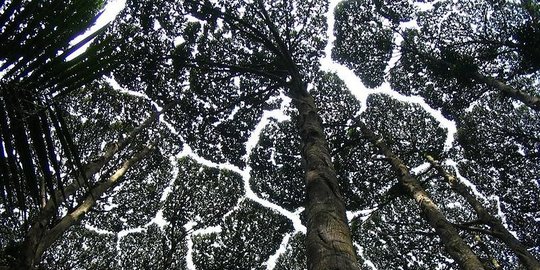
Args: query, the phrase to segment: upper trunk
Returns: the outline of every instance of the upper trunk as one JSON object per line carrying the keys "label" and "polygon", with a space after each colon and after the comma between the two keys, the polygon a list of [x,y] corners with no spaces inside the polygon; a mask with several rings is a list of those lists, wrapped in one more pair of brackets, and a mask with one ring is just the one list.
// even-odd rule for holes
{"label": "upper trunk", "polygon": [[480,261],[470,248],[459,235],[456,229],[445,217],[437,205],[433,202],[428,194],[416,179],[409,173],[409,169],[390,149],[384,142],[382,138],[380,138],[374,133],[364,124],[360,122],[361,131],[368,139],[372,143],[379,148],[383,155],[387,158],[396,174],[399,182],[402,186],[404,192],[418,203],[422,216],[435,230],[441,239],[446,250],[450,255],[459,265],[463,269],[472,270],[485,269]]}
{"label": "upper trunk", "polygon": [[339,189],[335,170],[329,152],[321,120],[316,108],[313,97],[306,91],[306,86],[298,79],[291,88],[294,103],[299,113],[297,125],[301,139],[301,155],[304,161],[306,187],[307,191],[307,232],[306,241],[308,270],[358,270],[359,268],[352,243],[350,230],[348,226],[343,199]]}
{"label": "upper trunk", "polygon": [[[529,94],[521,90],[515,88],[509,85],[502,81],[492,77],[484,75],[477,70],[475,70],[466,74],[466,76],[477,81],[478,82],[490,86],[503,95],[511,98],[520,101],[530,108],[536,111],[540,111],[540,97]],[[424,60],[429,62],[439,67],[443,67],[449,70],[458,71],[459,67],[456,66],[463,64],[461,63],[452,63],[421,52],[415,48],[416,53],[418,53]]]}

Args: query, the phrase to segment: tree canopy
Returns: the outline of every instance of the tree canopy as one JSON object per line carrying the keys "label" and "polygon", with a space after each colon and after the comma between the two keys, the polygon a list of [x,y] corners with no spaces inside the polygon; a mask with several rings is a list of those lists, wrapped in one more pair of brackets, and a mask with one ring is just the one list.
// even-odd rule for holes
{"label": "tree canopy", "polygon": [[[103,27],[86,33],[109,5],[109,1],[6,0],[0,8],[0,269],[461,269],[540,269],[540,4],[531,0],[505,1],[269,0],[127,1],[121,12]],[[321,63],[324,57],[331,58],[338,71]]]}

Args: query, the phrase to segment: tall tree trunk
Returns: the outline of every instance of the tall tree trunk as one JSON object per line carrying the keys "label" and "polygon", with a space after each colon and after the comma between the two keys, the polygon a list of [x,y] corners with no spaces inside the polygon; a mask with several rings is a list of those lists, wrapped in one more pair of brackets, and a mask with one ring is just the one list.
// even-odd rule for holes
{"label": "tall tree trunk", "polygon": [[[273,81],[279,86],[286,86],[296,108],[299,114],[297,125],[301,141],[301,155],[304,162],[305,182],[307,193],[306,211],[307,215],[307,223],[306,250],[308,270],[359,270],[346,215],[344,202],[338,186],[338,182],[319,115],[312,96],[307,91],[307,86],[299,72],[290,43],[285,41],[282,34],[289,36],[290,33],[280,33],[280,28],[275,25],[274,20],[268,11],[264,1],[258,0],[254,1],[254,6],[266,29],[259,29],[260,25],[253,25],[251,21],[246,21],[211,5],[206,2],[203,6],[201,1],[185,1],[198,8],[191,11],[193,15],[203,20],[218,17],[238,29],[238,33],[266,48],[271,54],[276,64],[263,64],[269,68],[262,68],[259,62],[255,66],[225,65],[231,72],[257,75]],[[223,64],[211,63],[222,67]]]}
{"label": "tall tree trunk", "polygon": [[409,169],[391,150],[385,143],[382,138],[379,137],[367,127],[364,123],[360,122],[360,128],[365,137],[380,150],[389,162],[396,174],[405,194],[416,201],[419,205],[422,216],[435,230],[439,236],[446,250],[462,269],[473,270],[484,269],[484,267],[478,258],[471,249],[459,235],[455,227],[446,219],[444,215],[435,203],[431,199],[428,194],[416,179],[409,173]]}
{"label": "tall tree trunk", "polygon": [[540,262],[528,251],[527,247],[520,242],[514,235],[509,232],[499,219],[492,215],[474,195],[468,187],[460,181],[452,174],[445,170],[432,156],[425,155],[429,162],[444,178],[455,192],[465,198],[466,201],[471,205],[481,222],[489,226],[492,230],[491,235],[502,241],[504,243],[513,251],[525,267],[530,270],[540,270]]}
{"label": "tall tree trunk", "polygon": [[346,216],[345,207],[342,196],[339,190],[336,174],[328,148],[320,117],[318,113],[312,96],[307,92],[305,84],[300,80],[296,80],[291,89],[293,101],[299,113],[297,125],[301,139],[301,155],[304,161],[305,175],[305,181],[307,192],[307,231],[306,242],[308,270],[360,270],[356,257],[355,251],[352,244],[351,235]]}
{"label": "tall tree trunk", "polygon": [[152,146],[147,146],[142,150],[124,163],[114,174],[105,181],[100,183],[91,189],[89,194],[85,198],[74,210],[67,214],[51,229],[47,229],[46,224],[39,223],[34,223],[26,237],[21,248],[21,253],[19,269],[35,269],[35,265],[39,262],[43,253],[73,225],[77,222],[81,220],[84,215],[95,205],[97,201],[104,193],[120,183],[121,180],[127,171],[152,151]]}

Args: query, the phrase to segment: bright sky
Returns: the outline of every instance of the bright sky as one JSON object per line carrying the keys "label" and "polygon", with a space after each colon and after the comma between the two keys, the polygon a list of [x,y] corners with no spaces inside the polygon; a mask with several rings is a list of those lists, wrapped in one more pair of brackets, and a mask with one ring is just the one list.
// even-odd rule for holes
{"label": "bright sky", "polygon": [[[71,41],[69,45],[73,45],[87,37],[108,23],[112,21],[125,6],[126,0],[109,0],[104,8],[103,14],[97,19],[95,24],[84,33]],[[69,61],[84,52],[88,47],[90,42],[83,46],[65,58]]]}
{"label": "bright sky", "polygon": [[[335,39],[333,35],[334,18],[333,11],[336,6],[341,0],[331,0],[329,11],[327,15],[329,27],[327,31],[329,37],[328,44],[325,49],[326,57],[321,60],[321,66],[323,70],[334,72],[343,80],[351,91],[359,100],[362,104],[364,109],[368,95],[376,93],[383,93],[388,94],[399,100],[418,104],[431,114],[440,122],[441,126],[445,127],[449,130],[447,139],[446,146],[450,148],[456,129],[455,124],[442,116],[440,112],[431,108],[420,97],[407,97],[392,91],[387,83],[376,89],[369,89],[365,88],[358,77],[350,70],[344,66],[334,62],[331,58],[331,54],[332,44]],[[177,157],[184,156],[190,156],[202,164],[213,167],[224,168],[234,171],[242,175],[246,192],[245,197],[255,201],[266,207],[270,208],[278,212],[292,221],[296,232],[305,232],[306,228],[300,223],[299,212],[291,212],[277,205],[258,197],[251,189],[249,182],[250,167],[243,170],[229,164],[216,164],[195,155],[186,144],[182,153],[179,153]],[[112,20],[123,8],[125,4],[125,0],[114,0],[109,1],[102,16],[98,19],[97,23],[84,34],[73,41],[74,43],[82,39]],[[261,122],[257,126],[253,132],[246,146],[249,153],[257,143],[260,134],[262,130],[268,123],[268,119],[271,117],[282,121],[286,119],[282,114],[280,109],[272,111],[266,111]],[[192,236],[198,234],[217,232],[221,229],[214,227],[195,231],[188,238],[188,254],[187,259],[188,265],[188,269],[195,269],[192,256],[192,248],[193,244],[191,240]],[[151,222],[142,227],[120,232],[117,245],[118,248],[123,236],[133,232],[139,232],[152,223],[162,226],[168,223],[162,217],[161,210]],[[281,253],[285,252],[285,247],[292,235],[288,234],[283,238],[280,249],[266,262],[267,269],[273,269],[277,258]],[[362,216],[371,211],[371,209],[346,214],[350,219],[360,215]],[[129,92],[129,89],[124,89],[119,85],[111,77],[107,79],[115,89]],[[87,48],[80,48],[82,49],[69,56],[69,60],[82,52]],[[369,260],[365,263],[373,269],[376,269]],[[167,191],[163,194],[162,201],[170,194]],[[108,233],[96,228],[88,228],[103,233]],[[190,222],[187,227],[194,226]],[[169,182],[172,186],[173,181]],[[393,55],[397,55],[396,51]]]}

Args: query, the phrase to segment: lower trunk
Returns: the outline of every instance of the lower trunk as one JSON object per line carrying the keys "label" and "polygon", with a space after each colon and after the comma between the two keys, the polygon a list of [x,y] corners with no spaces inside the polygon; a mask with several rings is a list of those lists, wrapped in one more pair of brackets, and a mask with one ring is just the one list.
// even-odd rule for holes
{"label": "lower trunk", "polygon": [[399,182],[407,195],[415,200],[418,204],[423,217],[435,230],[437,234],[441,239],[446,250],[449,254],[458,264],[462,269],[473,270],[484,269],[483,265],[471,249],[459,235],[456,229],[447,219],[420,184],[409,172],[409,168],[396,156],[384,142],[382,138],[380,138],[367,127],[364,123],[360,123],[361,131],[368,139],[372,143],[379,148],[383,155],[387,158],[398,177]]}
{"label": "lower trunk", "polygon": [[295,94],[293,97],[294,103],[299,113],[298,128],[301,139],[301,155],[304,161],[305,175],[305,180],[307,191],[307,232],[306,241],[308,270],[358,270],[359,268],[352,243],[350,230],[348,226],[343,199],[339,189],[336,175],[329,152],[321,121],[312,97],[308,94],[304,86],[298,83],[296,89],[292,89]]}
{"label": "lower trunk", "polygon": [[426,157],[430,163],[444,178],[455,192],[465,198],[467,202],[471,205],[481,222],[489,226],[493,232],[492,235],[507,245],[516,255],[525,267],[530,270],[540,270],[540,263],[517,238],[509,232],[499,219],[489,213],[489,212],[476,198],[471,192],[470,189],[461,182],[457,180],[455,176],[451,174],[447,171],[435,160],[431,156],[427,155]]}

